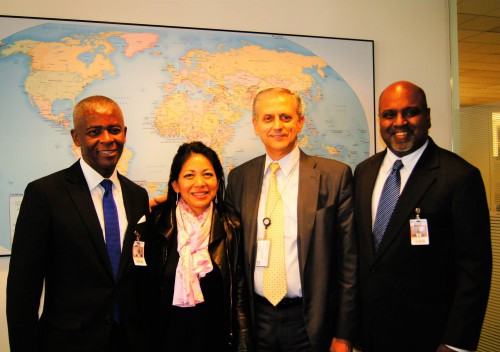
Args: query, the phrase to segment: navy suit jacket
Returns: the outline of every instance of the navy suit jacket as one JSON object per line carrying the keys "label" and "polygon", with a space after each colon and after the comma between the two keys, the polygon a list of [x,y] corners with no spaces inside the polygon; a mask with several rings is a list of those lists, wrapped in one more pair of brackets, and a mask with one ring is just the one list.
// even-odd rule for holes
{"label": "navy suit jacket", "polygon": [[[401,194],[378,251],[374,253],[371,208],[373,188],[386,151],[377,154],[359,164],[355,170],[355,209],[356,229],[359,243],[360,275],[360,291],[362,314],[363,343],[367,351],[397,351],[434,352],[440,343],[468,350],[476,350],[488,299],[492,264],[489,213],[485,190],[479,170],[455,154],[440,148],[429,137],[429,143],[412,172]],[[411,246],[409,221],[416,218],[416,208],[420,208],[420,218],[427,219],[430,245]]]}
{"label": "navy suit jacket", "polygon": [[[125,234],[117,282],[115,283],[102,231],[86,181],[78,161],[69,168],[32,182],[26,188],[16,225],[7,284],[7,316],[11,351],[106,351],[109,346],[114,309],[117,302],[121,315],[121,320],[127,332],[131,350],[142,350],[144,343],[141,311],[137,309],[141,293],[141,287],[146,268],[134,266],[132,259],[132,244],[135,239],[134,230],[142,234],[141,240],[146,240],[145,224],[138,224],[139,220],[148,213],[148,196],[145,190],[123,176],[119,175],[128,222],[128,227]],[[45,292],[42,316],[38,318],[40,299],[45,282]]]}
{"label": "navy suit jacket", "polygon": [[[299,163],[299,182],[297,215],[298,227],[297,247],[304,304],[304,319],[313,351],[327,351],[334,336],[346,339],[352,338],[356,322],[356,289],[357,253],[353,225],[352,172],[349,166],[334,160],[310,156],[301,151]],[[225,199],[230,211],[241,217],[243,231],[245,270],[249,292],[253,322],[254,275],[257,241],[257,217],[265,163],[265,154],[238,166],[229,173],[227,190]]]}

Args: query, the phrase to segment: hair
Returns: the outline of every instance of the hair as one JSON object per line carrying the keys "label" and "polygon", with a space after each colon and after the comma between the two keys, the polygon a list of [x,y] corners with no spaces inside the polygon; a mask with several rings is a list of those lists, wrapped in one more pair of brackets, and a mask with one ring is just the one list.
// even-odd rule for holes
{"label": "hair", "polygon": [[273,88],[268,88],[260,91],[255,97],[253,103],[253,118],[256,118],[256,116],[258,105],[263,95],[265,95],[268,93],[272,93],[284,95],[287,95],[295,99],[297,108],[296,112],[299,117],[302,116],[303,111],[302,108],[302,99],[297,93],[293,92],[288,89],[279,87],[271,87]]}
{"label": "hair", "polygon": [[176,154],[173,159],[168,183],[167,202],[168,204],[175,205],[177,198],[176,193],[172,187],[172,183],[178,180],[181,170],[188,158],[194,154],[202,155],[208,159],[213,166],[218,182],[218,189],[216,195],[218,201],[216,205],[218,211],[222,214],[223,210],[223,201],[225,185],[223,168],[217,153],[212,149],[199,141],[192,141],[194,142],[183,143],[178,149]]}
{"label": "hair", "polygon": [[119,114],[123,117],[122,111],[116,102],[108,97],[99,95],[95,95],[83,99],[78,102],[75,107],[73,111],[73,125],[75,126],[81,121],[86,118],[89,111],[97,111],[110,108],[119,112]]}

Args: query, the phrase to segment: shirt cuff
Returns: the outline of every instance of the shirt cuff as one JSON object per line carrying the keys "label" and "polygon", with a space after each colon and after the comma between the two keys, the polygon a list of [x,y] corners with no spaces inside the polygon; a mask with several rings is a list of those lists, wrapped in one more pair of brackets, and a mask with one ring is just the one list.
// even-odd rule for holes
{"label": "shirt cuff", "polygon": [[455,351],[460,352],[474,352],[472,351],[466,350],[457,348],[449,345],[445,345],[449,348]]}

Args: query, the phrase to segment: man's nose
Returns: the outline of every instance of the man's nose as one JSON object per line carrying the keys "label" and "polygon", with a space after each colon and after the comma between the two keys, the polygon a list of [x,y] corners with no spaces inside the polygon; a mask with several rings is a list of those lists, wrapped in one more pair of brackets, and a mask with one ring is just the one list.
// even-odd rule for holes
{"label": "man's nose", "polygon": [[113,138],[112,138],[110,133],[106,130],[104,130],[101,135],[101,142],[105,143],[113,141]]}
{"label": "man's nose", "polygon": [[403,111],[398,111],[396,117],[394,121],[394,125],[398,125],[398,126],[407,124],[407,120],[405,118],[403,114]]}
{"label": "man's nose", "polygon": [[283,125],[283,124],[279,116],[276,116],[274,119],[273,124],[273,128],[276,129],[281,129]]}

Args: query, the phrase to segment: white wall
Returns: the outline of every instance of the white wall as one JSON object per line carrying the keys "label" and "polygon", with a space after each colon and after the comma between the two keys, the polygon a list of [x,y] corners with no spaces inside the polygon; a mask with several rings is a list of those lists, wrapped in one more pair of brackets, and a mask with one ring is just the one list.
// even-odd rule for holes
{"label": "white wall", "polygon": [[[431,135],[438,144],[450,150],[452,141],[450,75],[449,13],[448,0],[376,0],[306,0],[148,0],[88,0],[84,1],[62,0],[1,0],[0,5],[0,14],[5,15],[100,21],[205,28],[349,38],[375,40],[375,94],[377,98],[384,87],[397,80],[409,80],[419,85],[426,91],[433,118]],[[5,313],[5,289],[9,258],[0,258],[0,352],[9,351]],[[383,144],[379,138],[376,149],[382,149]]]}

